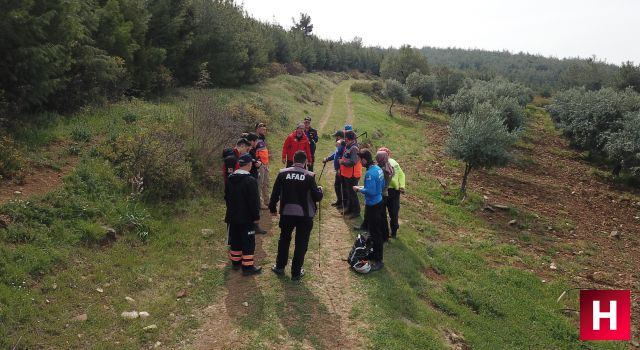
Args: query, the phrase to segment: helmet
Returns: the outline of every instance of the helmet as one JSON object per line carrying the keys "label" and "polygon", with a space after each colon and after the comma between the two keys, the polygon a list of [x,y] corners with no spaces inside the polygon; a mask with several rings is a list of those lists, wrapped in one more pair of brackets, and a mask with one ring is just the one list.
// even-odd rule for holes
{"label": "helmet", "polygon": [[353,266],[354,270],[358,272],[359,273],[365,274],[370,272],[371,268],[371,266],[368,261],[369,260],[360,260]]}

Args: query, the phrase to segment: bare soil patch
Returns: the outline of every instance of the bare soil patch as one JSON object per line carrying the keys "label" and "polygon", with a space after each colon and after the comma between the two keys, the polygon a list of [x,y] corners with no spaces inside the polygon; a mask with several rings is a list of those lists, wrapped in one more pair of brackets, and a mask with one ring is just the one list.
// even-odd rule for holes
{"label": "bare soil patch", "polygon": [[[597,287],[638,289],[640,277],[637,268],[640,264],[640,219],[640,193],[638,189],[611,183],[594,174],[594,165],[582,159],[578,152],[570,148],[566,140],[553,131],[545,129],[541,121],[535,121],[528,132],[525,145],[515,149],[516,160],[507,167],[488,171],[473,171],[470,176],[470,189],[486,196],[489,203],[506,205],[518,211],[517,224],[508,224],[514,218],[509,211],[494,211],[480,210],[476,213],[493,226],[506,242],[519,245],[523,249],[537,256],[547,255],[557,265],[557,269],[550,269],[550,264],[542,264],[535,270],[539,275],[551,278],[558,276],[568,277],[579,287]],[[463,169],[453,169],[445,164],[446,157],[444,148],[448,132],[446,122],[428,119],[426,128],[427,152],[432,153],[434,160],[419,164],[428,172],[449,183],[460,184]],[[518,239],[524,234],[534,239],[529,242]],[[528,217],[527,223],[522,222],[522,216]],[[635,303],[639,302],[638,296],[632,296]],[[565,268],[564,263],[574,266]],[[615,230],[618,236],[611,236]]]}

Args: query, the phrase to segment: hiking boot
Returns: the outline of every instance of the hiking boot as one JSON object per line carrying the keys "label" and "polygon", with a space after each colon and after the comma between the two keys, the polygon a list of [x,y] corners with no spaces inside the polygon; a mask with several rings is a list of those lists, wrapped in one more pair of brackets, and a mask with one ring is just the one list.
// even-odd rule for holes
{"label": "hiking boot", "polygon": [[355,219],[360,217],[360,213],[345,213],[345,217],[349,219]]}
{"label": "hiking boot", "polygon": [[276,264],[275,264],[271,267],[271,271],[278,275],[284,275],[284,272],[285,274],[284,268],[278,268]]}
{"label": "hiking boot", "polygon": [[263,229],[258,225],[256,225],[255,229],[256,233],[261,234],[267,234],[267,231]]}
{"label": "hiking boot", "polygon": [[243,275],[246,276],[257,274],[261,273],[262,269],[262,267],[260,266],[252,266],[254,265],[247,267],[243,267]]}
{"label": "hiking boot", "polygon": [[371,270],[369,271],[376,271],[382,269],[384,267],[384,263],[381,261],[375,261],[375,262],[371,264]]}
{"label": "hiking boot", "polygon": [[236,271],[241,269],[242,266],[239,262],[238,264],[232,263],[231,268]]}
{"label": "hiking boot", "polygon": [[305,273],[304,269],[301,269],[300,274],[292,276],[291,279],[293,281],[297,281],[301,279],[305,274]]}

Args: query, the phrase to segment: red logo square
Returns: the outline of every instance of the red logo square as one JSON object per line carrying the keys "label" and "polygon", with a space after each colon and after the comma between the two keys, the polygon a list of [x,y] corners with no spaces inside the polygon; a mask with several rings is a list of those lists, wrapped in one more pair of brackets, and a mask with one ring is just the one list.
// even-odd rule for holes
{"label": "red logo square", "polygon": [[631,290],[580,290],[580,340],[630,340]]}

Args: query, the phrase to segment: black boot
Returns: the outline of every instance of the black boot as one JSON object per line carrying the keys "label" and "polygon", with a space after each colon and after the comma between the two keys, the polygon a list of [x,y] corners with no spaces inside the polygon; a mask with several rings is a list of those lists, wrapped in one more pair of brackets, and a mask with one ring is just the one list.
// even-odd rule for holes
{"label": "black boot", "polygon": [[271,268],[272,272],[273,272],[278,275],[284,275],[285,271],[284,272],[284,268],[278,268],[276,264],[274,264]]}
{"label": "black boot", "polygon": [[381,261],[376,261],[372,263],[371,267],[371,271],[376,271],[382,269],[384,267],[384,263]]}
{"label": "black boot", "polygon": [[305,274],[305,273],[304,269],[301,269],[300,273],[297,275],[293,275],[291,278],[292,281],[297,281],[301,279]]}
{"label": "black boot", "polygon": [[243,275],[247,276],[261,273],[262,269],[262,267],[260,266],[256,266],[252,265],[250,266],[243,266]]}
{"label": "black boot", "polygon": [[260,225],[256,224],[255,229],[256,233],[261,234],[267,234],[267,231],[261,228]]}

